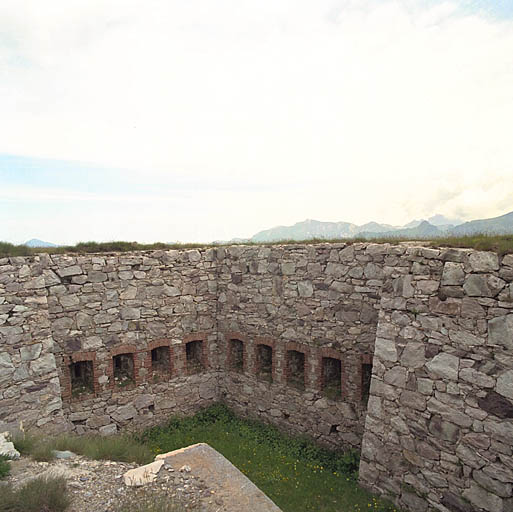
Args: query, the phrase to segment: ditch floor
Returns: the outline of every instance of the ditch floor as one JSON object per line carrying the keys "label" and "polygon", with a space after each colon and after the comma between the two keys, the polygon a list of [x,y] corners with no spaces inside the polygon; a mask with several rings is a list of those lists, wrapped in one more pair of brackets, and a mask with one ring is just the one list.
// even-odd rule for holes
{"label": "ditch floor", "polygon": [[211,512],[224,510],[222,499],[218,497],[198,478],[187,472],[187,468],[178,471],[166,465],[162,468],[154,482],[140,487],[127,487],[122,479],[125,472],[140,465],[120,462],[92,460],[76,455],[68,459],[60,459],[50,462],[37,462],[28,457],[23,457],[18,460],[10,461],[11,467],[10,475],[1,481],[16,487],[36,477],[43,476],[65,477],[71,502],[66,512],[113,512],[119,510],[120,503],[132,502],[138,499],[150,499],[154,497],[165,497],[177,506],[177,512],[185,511]]}

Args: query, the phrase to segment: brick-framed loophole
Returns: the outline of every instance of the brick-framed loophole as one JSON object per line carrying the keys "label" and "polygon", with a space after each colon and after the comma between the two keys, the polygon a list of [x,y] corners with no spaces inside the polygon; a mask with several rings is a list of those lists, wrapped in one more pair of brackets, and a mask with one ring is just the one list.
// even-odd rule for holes
{"label": "brick-framed loophole", "polygon": [[246,337],[240,333],[237,332],[225,333],[226,345],[226,369],[229,370],[242,373],[248,370],[247,349],[248,342]]}
{"label": "brick-framed loophole", "polygon": [[184,375],[190,375],[205,371],[209,368],[208,345],[208,337],[207,333],[194,333],[184,337],[184,338],[177,355],[177,370],[183,372]]}
{"label": "brick-framed loophole", "polygon": [[344,367],[342,354],[334,349],[330,348],[323,348],[319,350],[317,374],[318,390],[328,398],[334,400],[344,399],[347,397],[346,380],[346,372]]}
{"label": "brick-framed loophole", "polygon": [[156,340],[148,344],[146,356],[145,365],[147,372],[147,379],[151,382],[159,382],[171,378],[174,370],[173,359],[173,355],[170,344],[170,340],[166,339]]}
{"label": "brick-framed loophole", "polygon": [[64,356],[62,360],[62,366],[60,378],[62,399],[66,400],[82,400],[94,397],[99,393],[98,372],[95,352],[78,352],[73,354]]}
{"label": "brick-framed loophole", "polygon": [[139,353],[133,345],[122,345],[111,349],[109,367],[107,372],[109,377],[110,387],[119,390],[130,389],[140,384],[139,371],[139,358],[135,356]]}
{"label": "brick-framed loophole", "polygon": [[284,377],[286,384],[300,390],[305,390],[308,385],[308,366],[309,352],[307,347],[297,343],[289,342],[286,346],[284,372]]}
{"label": "brick-framed loophole", "polygon": [[254,348],[254,372],[257,379],[272,383],[276,381],[276,362],[275,345],[274,340],[267,338],[256,338]]}

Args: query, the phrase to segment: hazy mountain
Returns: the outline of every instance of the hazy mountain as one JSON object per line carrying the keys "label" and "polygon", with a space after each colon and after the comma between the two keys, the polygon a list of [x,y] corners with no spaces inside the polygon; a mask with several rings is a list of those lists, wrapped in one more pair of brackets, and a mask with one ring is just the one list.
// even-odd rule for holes
{"label": "hazy mountain", "polygon": [[493,218],[476,220],[464,223],[454,228],[449,233],[456,236],[478,234],[513,234],[513,211],[501,216]]}
{"label": "hazy mountain", "polygon": [[48,242],[43,241],[38,239],[32,239],[23,244],[29,247],[35,247],[33,248],[40,247],[58,247],[58,245]]}
{"label": "hazy mountain", "polygon": [[423,220],[423,219],[418,220],[416,219],[413,220],[401,227],[404,228],[414,228],[420,225]]}
{"label": "hazy mountain", "polygon": [[258,232],[250,240],[253,242],[266,242],[280,240],[302,240],[316,238],[328,239],[337,238],[348,238],[356,236],[364,229],[369,232],[382,231],[393,229],[393,227],[388,225],[373,222],[360,226],[346,222],[325,222],[308,219],[297,223],[292,226],[280,226]]}
{"label": "hazy mountain", "polygon": [[455,218],[451,219],[439,214],[435,214],[434,216],[428,218],[427,221],[434,226],[443,227],[451,225],[452,226],[457,226],[463,223],[463,221],[459,219]]}
{"label": "hazy mountain", "polygon": [[462,224],[460,219],[454,218],[448,218],[439,214],[433,215],[427,220],[414,220],[403,226],[399,227],[374,222],[370,222],[360,226],[352,223],[344,222],[325,222],[308,219],[290,226],[280,226],[261,231],[256,234],[248,240],[240,239],[232,239],[232,243],[245,241],[260,242],[267,242],[283,240],[306,240],[314,238],[328,239],[351,238],[355,237],[374,238],[402,237],[409,238],[434,238],[444,236],[481,233],[502,234],[513,233],[513,212],[496,218],[471,221]]}
{"label": "hazy mountain", "polygon": [[391,230],[384,232],[362,232],[359,236],[370,239],[375,238],[396,238],[400,237],[409,238],[419,238],[417,239],[439,237],[445,235],[446,231],[439,228],[440,227],[435,226],[424,220],[414,227],[403,228]]}

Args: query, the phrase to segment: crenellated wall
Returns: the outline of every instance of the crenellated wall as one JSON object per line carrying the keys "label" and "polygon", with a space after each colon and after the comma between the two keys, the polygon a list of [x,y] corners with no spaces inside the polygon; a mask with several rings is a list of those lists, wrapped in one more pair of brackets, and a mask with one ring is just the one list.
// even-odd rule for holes
{"label": "crenellated wall", "polygon": [[[26,428],[39,428],[49,432],[63,431],[112,433],[120,429],[153,425],[175,414],[189,414],[206,405],[222,400],[241,412],[274,423],[293,433],[306,434],[329,446],[362,448],[360,481],[372,490],[386,494],[409,511],[512,511],[513,474],[513,256],[459,249],[435,249],[406,245],[357,243],[271,246],[239,246],[177,251],[159,251],[101,255],[45,255],[0,259],[0,426],[24,422]],[[86,368],[92,378],[89,389],[77,388],[77,374]],[[119,369],[128,365],[131,379],[125,379]]]}

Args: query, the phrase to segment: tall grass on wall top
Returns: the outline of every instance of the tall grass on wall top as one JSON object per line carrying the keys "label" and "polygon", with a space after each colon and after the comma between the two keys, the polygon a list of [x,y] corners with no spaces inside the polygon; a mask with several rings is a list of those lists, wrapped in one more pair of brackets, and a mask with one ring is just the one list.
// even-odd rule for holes
{"label": "tall grass on wall top", "polygon": [[150,244],[143,244],[136,242],[115,241],[109,242],[81,242],[73,246],[43,247],[34,248],[23,245],[16,245],[5,242],[0,242],[0,257],[19,256],[31,256],[39,253],[64,254],[110,253],[176,249],[180,250],[236,245],[248,245],[252,246],[265,245],[287,245],[345,243],[363,242],[368,243],[387,243],[396,244],[402,242],[415,241],[432,247],[447,247],[472,248],[477,250],[494,251],[501,255],[513,253],[513,235],[502,235],[480,234],[468,236],[438,238],[417,240],[418,238],[394,237],[367,239],[359,237],[348,239],[326,239],[284,240],[262,243],[246,242],[242,244],[192,243],[183,243],[170,244],[158,242]]}

